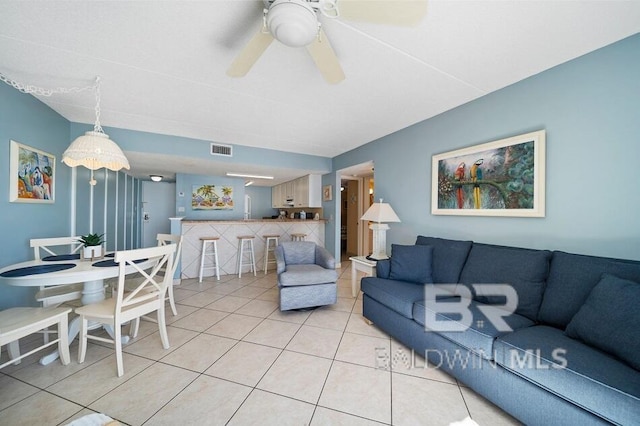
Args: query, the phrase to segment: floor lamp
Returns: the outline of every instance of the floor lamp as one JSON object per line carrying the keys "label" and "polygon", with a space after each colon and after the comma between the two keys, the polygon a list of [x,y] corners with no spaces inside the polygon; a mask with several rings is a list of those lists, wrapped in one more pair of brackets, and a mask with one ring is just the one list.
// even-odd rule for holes
{"label": "floor lamp", "polygon": [[372,222],[369,227],[373,232],[373,253],[369,256],[366,257],[371,260],[379,260],[388,259],[389,257],[386,253],[386,231],[390,228],[387,224],[381,222],[401,222],[397,215],[389,204],[380,199],[380,203],[373,203],[361,218],[361,220],[366,220]]}

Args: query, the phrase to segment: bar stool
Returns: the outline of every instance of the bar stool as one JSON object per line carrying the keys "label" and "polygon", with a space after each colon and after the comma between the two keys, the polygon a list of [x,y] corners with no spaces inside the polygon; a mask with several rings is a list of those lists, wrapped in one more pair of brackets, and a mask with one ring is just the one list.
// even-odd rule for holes
{"label": "bar stool", "polygon": [[[254,276],[256,276],[256,272],[254,251],[253,240],[255,237],[251,235],[247,235],[243,236],[239,236],[237,237],[239,241],[238,248],[238,275],[240,279],[242,272],[242,267],[246,265],[250,266],[250,271],[254,273]],[[247,262],[244,261],[245,255],[249,256]]]}
{"label": "bar stool", "polygon": [[[202,244],[200,264],[199,278],[199,282],[202,282],[203,277],[203,273],[205,269],[215,269],[217,279],[220,280],[219,265],[217,245],[217,241],[219,240],[219,237],[201,237]],[[205,256],[211,256],[214,263],[213,266],[205,266]],[[207,254],[207,247],[210,244],[214,250]]]}
{"label": "bar stool", "polygon": [[292,241],[305,241],[306,239],[307,234],[303,233],[292,233],[291,236]]}
{"label": "bar stool", "polygon": [[[264,264],[264,271],[265,275],[267,274],[268,264],[272,263],[276,264],[277,262],[275,258],[275,253],[272,260],[269,260],[269,253],[274,253],[275,247],[277,247],[279,243],[279,239],[280,235],[274,235],[264,235],[265,241]],[[274,241],[274,245],[269,244]]]}

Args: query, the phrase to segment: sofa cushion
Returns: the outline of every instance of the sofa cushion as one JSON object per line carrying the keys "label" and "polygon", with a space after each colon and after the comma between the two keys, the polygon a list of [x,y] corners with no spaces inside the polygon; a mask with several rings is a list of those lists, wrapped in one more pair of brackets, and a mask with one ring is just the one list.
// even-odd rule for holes
{"label": "sofa cushion", "polygon": [[[442,336],[489,360],[493,359],[493,347],[495,339],[499,336],[509,332],[510,331],[499,331],[485,315],[480,311],[479,307],[484,305],[471,299],[468,308],[472,315],[472,321],[470,327],[463,331],[435,331]],[[461,315],[457,313],[437,312],[425,306],[424,299],[414,303],[413,312],[413,316],[414,320],[425,327],[427,308],[431,313],[435,313],[435,317],[438,322],[442,321],[444,322],[453,321],[460,323]],[[516,330],[525,327],[534,326],[534,322],[529,319],[517,314],[511,314],[507,316],[502,317],[512,330]],[[457,298],[455,300],[459,301],[461,299]]]}
{"label": "sofa cushion", "polygon": [[570,337],[578,339],[590,345],[616,356],[636,369],[640,371],[640,315],[638,315],[638,306],[640,306],[640,284],[608,274],[603,274],[602,278],[589,295],[585,303],[567,326],[565,333]]}
{"label": "sofa cushion", "polygon": [[498,364],[534,383],[589,411],[604,417],[609,421],[618,424],[636,424],[640,414],[640,373],[624,363],[601,351],[565,335],[562,330],[546,326],[536,326],[521,329],[499,337],[494,344],[496,360]]}
{"label": "sofa cushion", "polygon": [[416,240],[416,245],[427,245],[433,247],[432,266],[432,277],[434,283],[438,283],[451,284],[459,282],[459,277],[472,245],[472,241],[462,241],[422,236],[418,236]]}
{"label": "sofa cushion", "polygon": [[361,281],[361,288],[363,292],[373,299],[394,311],[409,319],[413,318],[412,314],[413,302],[424,299],[424,285],[375,277],[364,277]]}
{"label": "sofa cushion", "polygon": [[540,308],[539,321],[564,329],[584,303],[593,288],[600,280],[603,273],[608,273],[624,279],[640,282],[640,261],[634,261],[572,254],[555,251],[551,260],[550,271],[542,304]]}
{"label": "sofa cushion", "polygon": [[421,284],[433,282],[432,277],[432,259],[433,247],[421,245],[404,245],[392,244],[392,254],[390,260],[390,268],[389,279],[411,282]]}
{"label": "sofa cushion", "polygon": [[328,283],[335,283],[338,277],[336,271],[334,270],[322,268],[321,266],[313,264],[288,264],[285,272],[281,273],[278,278],[280,287],[290,286],[310,285]]}
{"label": "sofa cushion", "polygon": [[[460,282],[471,288],[471,284],[487,283],[496,284],[508,284],[512,286],[518,295],[518,305],[515,312],[535,321],[542,300],[545,284],[549,269],[550,251],[498,246],[474,243],[461,273]],[[474,299],[486,304],[501,304],[505,302],[504,297],[498,296],[474,296]]]}
{"label": "sofa cushion", "polygon": [[378,260],[376,263],[376,276],[382,278],[389,278],[391,266],[391,262],[390,259],[384,259],[382,260]]}

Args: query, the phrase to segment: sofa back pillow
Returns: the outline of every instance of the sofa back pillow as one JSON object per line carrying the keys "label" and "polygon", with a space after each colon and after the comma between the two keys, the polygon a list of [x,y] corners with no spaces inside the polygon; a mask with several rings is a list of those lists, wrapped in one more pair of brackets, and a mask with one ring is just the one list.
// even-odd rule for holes
{"label": "sofa back pillow", "polygon": [[[518,295],[518,306],[515,312],[536,322],[543,295],[546,280],[549,270],[549,263],[552,253],[546,250],[538,250],[481,244],[474,243],[461,273],[460,282],[467,286],[473,292],[471,285],[484,283],[495,284],[508,284],[512,286]],[[474,299],[482,303],[491,304],[505,304],[505,299],[501,296],[480,296],[474,295]]]}
{"label": "sofa back pillow", "polygon": [[432,259],[433,247],[421,245],[402,245],[392,244],[392,254],[390,260],[390,268],[389,279],[409,282],[421,284],[433,282],[432,275]]}
{"label": "sofa back pillow", "polygon": [[564,329],[584,303],[591,291],[600,280],[603,273],[608,273],[618,277],[640,283],[640,261],[636,261],[572,254],[559,251],[555,251],[551,260],[550,271],[545,292],[539,314],[539,320],[544,323]]}
{"label": "sofa back pillow", "polygon": [[640,329],[640,316],[637,309],[640,304],[640,284],[605,273],[589,295],[583,306],[579,310],[566,327],[565,334],[618,357],[634,368],[640,371],[640,339],[637,334]]}
{"label": "sofa back pillow", "polygon": [[472,245],[472,241],[462,241],[422,236],[417,236],[416,245],[425,245],[433,247],[432,266],[432,277],[434,283],[449,284],[458,283],[460,275]]}

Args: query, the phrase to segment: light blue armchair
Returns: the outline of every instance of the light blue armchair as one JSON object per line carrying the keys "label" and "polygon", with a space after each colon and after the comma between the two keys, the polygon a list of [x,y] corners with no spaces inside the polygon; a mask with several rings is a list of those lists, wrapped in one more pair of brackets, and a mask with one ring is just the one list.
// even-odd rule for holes
{"label": "light blue armchair", "polygon": [[325,248],[319,246],[312,242],[283,242],[275,250],[277,264],[278,284],[280,292],[280,311],[329,305],[337,302],[337,280],[338,276],[335,270],[335,259]]}

